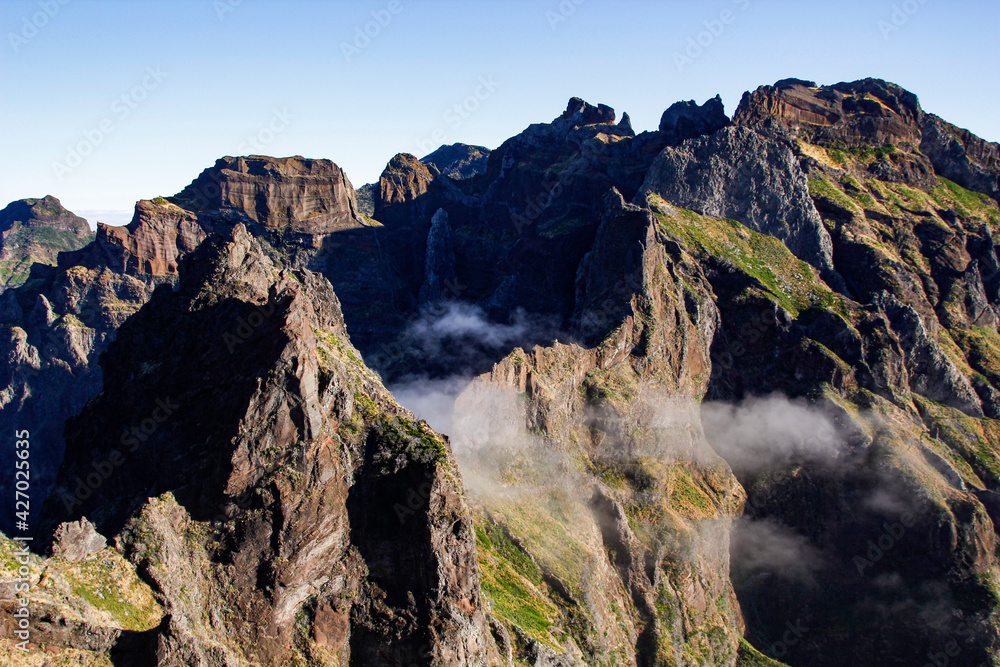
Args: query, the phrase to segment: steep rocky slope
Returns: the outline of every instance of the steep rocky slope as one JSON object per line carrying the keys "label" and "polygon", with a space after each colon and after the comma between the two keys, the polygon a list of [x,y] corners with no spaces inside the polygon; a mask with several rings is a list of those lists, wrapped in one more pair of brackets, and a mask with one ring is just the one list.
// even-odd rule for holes
{"label": "steep rocky slope", "polygon": [[78,249],[93,240],[93,235],[86,220],[67,211],[55,197],[48,196],[41,199],[26,199],[11,203],[0,212],[0,291],[22,284],[27,278],[32,263],[55,264],[58,252]]}
{"label": "steep rocky slope", "polygon": [[[351,184],[333,162],[295,158],[224,158],[176,197],[141,203],[129,228],[99,228],[98,239],[1,297],[10,341],[5,420],[33,415],[55,434],[67,422],[67,454],[43,530],[85,516],[114,541],[126,567],[101,589],[146,587],[155,601],[141,626],[102,616],[102,604],[73,590],[64,558],[34,561],[59,577],[36,583],[47,599],[51,645],[117,661],[132,646],[164,664],[289,661],[339,664],[347,646],[357,664],[468,664],[475,661],[541,665],[844,665],[1000,664],[1000,570],[994,521],[1000,516],[1000,396],[998,147],[923,111],[915,94],[875,79],[825,86],[791,79],[747,93],[730,122],[719,99],[667,108],[657,130],[636,134],[627,118],[574,98],[554,122],[533,125],[491,152],[485,171],[457,181],[409,154],[393,157],[372,193],[372,217],[360,215]],[[450,445],[396,405],[361,358],[387,379],[431,399],[445,386]],[[117,449],[135,444],[113,475],[80,498],[77,483]],[[124,442],[121,433],[135,425],[146,439]],[[93,362],[105,348],[103,376]]]}
{"label": "steep rocky slope", "polygon": [[[249,225],[277,261],[300,266],[322,250],[322,240],[334,229],[364,229],[362,221],[357,217],[352,188],[340,168],[326,160],[280,159],[252,156],[241,158],[222,158],[175,198],[138,201],[132,221],[125,228],[98,224],[95,241],[76,251],[60,253],[56,267],[35,263],[24,286],[0,295],[0,352],[8,362],[0,370],[0,427],[10,430],[28,422],[42,446],[34,454],[35,492],[46,495],[63,454],[63,423],[101,390],[101,370],[96,363],[124,321],[148,300],[155,286],[176,280],[179,261],[213,232],[225,232],[238,223]],[[0,463],[12,466],[12,450],[0,451]],[[0,528],[10,529],[11,516],[0,518]],[[6,493],[11,480],[1,477],[0,492]]]}
{"label": "steep rocky slope", "polygon": [[776,390],[799,396],[824,396],[850,414],[840,462],[801,462],[763,475],[736,470],[749,494],[749,516],[788,528],[819,551],[814,581],[786,587],[780,597],[762,578],[762,567],[749,567],[734,579],[748,620],[763,636],[780,637],[786,623],[802,619],[809,635],[786,649],[790,664],[842,664],[845,655],[858,665],[877,653],[900,664],[919,664],[945,652],[953,664],[994,664],[997,644],[995,609],[998,592],[993,521],[997,441],[994,433],[995,387],[982,364],[995,352],[994,300],[986,294],[983,275],[992,276],[996,258],[993,236],[999,220],[996,201],[944,179],[961,171],[962,155],[945,158],[927,146],[922,128],[935,121],[921,110],[915,96],[889,83],[867,80],[825,88],[798,81],[780,82],[745,96],[735,120],[793,147],[808,178],[810,191],[832,241],[834,264],[849,297],[806,308],[791,301],[778,307],[780,288],[799,281],[782,280],[772,261],[770,276],[720,244],[699,243],[712,255],[727,257],[744,273],[757,278],[757,288],[717,280],[719,297],[732,293],[731,307],[722,307],[725,337],[716,348],[712,397],[730,400]]}
{"label": "steep rocky slope", "polygon": [[442,174],[459,180],[470,178],[485,171],[487,167],[490,150],[481,146],[472,146],[460,143],[440,147],[420,160],[426,164],[432,165]]}
{"label": "steep rocky slope", "polygon": [[[138,641],[133,664],[269,664],[290,659],[328,665],[389,663],[486,664],[494,653],[478,585],[471,518],[463,500],[460,477],[446,441],[399,407],[361,360],[344,330],[338,302],[326,280],[311,273],[277,269],[239,224],[226,238],[213,237],[184,261],[178,290],[163,287],[124,325],[103,359],[104,391],[67,425],[68,453],[42,519],[51,523],[86,515],[101,533],[110,537],[152,588],[165,619]],[[112,462],[113,469],[90,494],[77,493],[73,484],[91,472],[95,457]],[[132,440],[121,436],[137,425]]]}
{"label": "steep rocky slope", "polygon": [[[558,651],[564,663],[595,665],[734,665],[743,623],[729,579],[729,530],[742,509],[744,493],[724,461],[710,449],[700,425],[697,405],[709,382],[709,350],[719,321],[707,281],[670,256],[658,239],[657,220],[649,211],[625,204],[619,192],[611,191],[593,248],[581,263],[576,314],[582,340],[600,330],[606,333],[596,344],[562,344],[513,353],[472,384],[457,401],[455,433],[462,468],[475,473],[472,496],[482,514],[480,557],[485,591],[500,618],[512,624],[523,643],[520,657],[528,663],[534,654]],[[530,559],[531,571],[517,574],[522,559]],[[538,619],[524,623],[529,611],[537,609]],[[609,267],[615,267],[616,282],[609,281]]]}

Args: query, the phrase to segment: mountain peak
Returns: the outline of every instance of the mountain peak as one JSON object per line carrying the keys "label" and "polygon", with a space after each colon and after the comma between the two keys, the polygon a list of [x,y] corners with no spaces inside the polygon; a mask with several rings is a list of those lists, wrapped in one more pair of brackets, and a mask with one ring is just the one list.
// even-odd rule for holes
{"label": "mountain peak", "polygon": [[730,123],[729,119],[725,113],[721,96],[717,95],[699,106],[694,100],[677,102],[671,105],[662,115],[659,126],[659,131],[667,133],[678,140],[712,133]]}
{"label": "mountain peak", "polygon": [[[68,427],[69,448],[61,481],[44,512],[49,523],[86,515],[104,535],[117,535],[118,544],[162,594],[169,620],[157,648],[173,664],[198,664],[194,656],[219,649],[243,658],[225,664],[275,664],[326,645],[360,663],[423,664],[426,655],[449,656],[453,664],[477,664],[489,655],[489,633],[478,583],[472,525],[448,442],[396,403],[347,338],[338,300],[328,279],[308,271],[277,270],[242,223],[224,235],[211,237],[181,263],[180,289],[161,288],[123,328],[102,359],[104,390]],[[76,480],[97,456],[118,462],[99,489],[81,499],[73,496]],[[120,434],[152,415],[157,428],[138,439],[123,440]],[[409,498],[416,488],[424,495],[418,505]],[[162,548],[151,552],[146,541],[152,537]]]}
{"label": "mountain peak", "polygon": [[330,160],[305,158],[298,156],[279,158],[255,155],[236,157],[229,156],[221,158],[172,199],[175,203],[195,211],[211,211],[235,213],[267,228],[307,233],[325,233],[355,226],[360,223],[353,187],[344,172]]}
{"label": "mountain peak", "polygon": [[604,104],[600,104],[595,107],[578,97],[573,97],[568,101],[566,109],[557,120],[568,121],[574,126],[579,126],[614,123],[616,116],[614,109]]}
{"label": "mountain peak", "polygon": [[734,115],[734,122],[759,128],[774,120],[779,121],[817,141],[826,142],[838,141],[850,145],[894,145],[911,151],[920,145],[920,125],[924,115],[916,96],[898,85],[879,79],[869,78],[827,86],[817,86],[814,82],[797,79],[783,79],[770,86],[761,86],[754,91],[745,93]]}
{"label": "mountain peak", "polygon": [[53,265],[57,263],[58,253],[80,249],[95,238],[86,220],[65,209],[57,198],[48,195],[42,198],[30,198],[12,202],[0,212],[0,291],[23,283],[27,279],[32,263]]}
{"label": "mountain peak", "polygon": [[486,171],[490,150],[481,146],[474,146],[462,143],[456,143],[449,145],[444,145],[421,159],[425,164],[432,165],[444,175],[461,180]]}

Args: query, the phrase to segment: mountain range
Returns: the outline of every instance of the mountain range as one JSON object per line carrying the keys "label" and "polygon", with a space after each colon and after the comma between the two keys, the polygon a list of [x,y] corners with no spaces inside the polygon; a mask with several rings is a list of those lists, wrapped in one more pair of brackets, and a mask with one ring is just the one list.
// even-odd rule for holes
{"label": "mountain range", "polygon": [[[826,86],[790,78],[745,94],[730,119],[720,98],[672,104],[654,131],[635,133],[628,115],[574,98],[553,122],[533,124],[495,149],[454,144],[424,157],[396,154],[376,182],[357,189],[330,159],[223,156],[177,195],[139,201],[128,226],[90,228],[53,198],[20,200],[1,211],[0,424],[3,434],[30,430],[32,553],[24,566],[13,516],[0,516],[0,628],[15,637],[18,576],[30,581],[30,651],[0,638],[4,664],[159,665],[599,665],[670,666],[1000,665],[1000,564],[996,523],[1000,517],[1000,147],[923,110],[916,95],[878,78]],[[14,447],[3,447],[0,465],[14,471]],[[0,494],[13,498],[15,478],[4,474]]]}

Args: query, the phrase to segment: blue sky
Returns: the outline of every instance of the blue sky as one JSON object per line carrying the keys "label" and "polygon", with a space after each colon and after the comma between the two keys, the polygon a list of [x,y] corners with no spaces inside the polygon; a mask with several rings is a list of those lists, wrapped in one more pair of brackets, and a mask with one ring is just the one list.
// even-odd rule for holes
{"label": "blue sky", "polygon": [[744,91],[791,76],[829,83],[873,76],[895,81],[919,95],[924,108],[993,141],[1000,140],[997,33],[1000,2],[937,0],[814,2],[771,0],[635,1],[581,0],[270,2],[263,0],[1,0],[0,17],[0,203],[51,194],[92,222],[126,223],[136,199],[176,193],[220,156],[256,153],[330,158],[344,168],[355,186],[374,180],[397,151],[423,155],[438,143],[466,142],[494,147],[529,124],[553,119],[572,95],[629,112],[636,130],[654,129],[663,110],[680,98],[702,101],[719,93],[731,115]]}

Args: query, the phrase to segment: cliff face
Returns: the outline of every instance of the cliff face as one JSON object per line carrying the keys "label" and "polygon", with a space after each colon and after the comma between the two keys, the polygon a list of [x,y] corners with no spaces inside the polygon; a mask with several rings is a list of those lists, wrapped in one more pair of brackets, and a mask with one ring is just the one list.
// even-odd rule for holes
{"label": "cliff face", "polygon": [[94,236],[85,220],[64,209],[58,199],[48,196],[41,199],[26,199],[11,203],[0,212],[0,291],[23,284],[33,263],[54,265],[59,252],[78,249],[91,241]]}
{"label": "cliff face", "polygon": [[[583,333],[605,332],[594,344],[560,344],[513,352],[457,398],[455,440],[463,470],[475,471],[471,496],[483,518],[480,559],[485,591],[498,618],[514,627],[513,657],[529,664],[534,657],[556,653],[563,664],[610,665],[734,665],[743,621],[729,579],[729,532],[743,505],[744,493],[724,461],[710,449],[701,428],[697,404],[709,381],[709,350],[719,322],[708,284],[660,243],[657,221],[649,211],[625,204],[619,192],[611,191],[593,247],[580,266],[575,320]],[[537,610],[541,623],[525,624],[523,609]],[[520,572],[517,563],[527,557],[533,568]],[[531,592],[511,601],[512,589]]]}
{"label": "cliff face", "polygon": [[[730,123],[719,99],[671,105],[656,131],[636,134],[627,118],[575,98],[555,121],[531,126],[490,153],[485,170],[458,180],[405,153],[391,160],[373,193],[373,219],[359,217],[347,179],[331,162],[296,158],[225,158],[176,197],[140,203],[129,228],[100,228],[97,240],[0,297],[7,334],[3,421],[30,415],[56,440],[66,423],[67,452],[49,452],[50,480],[62,460],[58,486],[45,507],[45,534],[86,535],[85,517],[115,543],[111,581],[142,622],[125,622],[71,585],[94,560],[90,536],[31,561],[48,610],[36,629],[67,656],[142,655],[146,664],[317,664],[806,665],[959,664],[998,664],[1000,577],[995,521],[1000,515],[1000,371],[997,147],[924,112],[914,94],[875,79],[827,86],[788,79],[746,94]],[[447,441],[396,404],[363,359],[390,381],[406,378],[431,397],[439,385],[460,386]],[[111,457],[113,473],[92,489],[78,486]]]}
{"label": "cliff face", "polygon": [[[720,100],[710,100],[700,107],[692,102],[676,103],[665,112],[661,129],[636,135],[629,123],[616,123],[614,110],[604,105],[594,106],[574,97],[561,115],[550,123],[534,124],[490,153],[486,172],[459,182],[435,173],[411,155],[397,155],[383,172],[374,204],[375,218],[386,226],[376,232],[388,264],[388,280],[395,284],[391,296],[394,307],[412,318],[420,308],[419,288],[424,282],[425,258],[431,219],[439,209],[446,211],[453,234],[456,282],[447,285],[438,300],[458,299],[480,303],[490,315],[503,321],[519,308],[561,321],[572,316],[577,266],[592,244],[603,213],[603,196],[614,187],[629,200],[636,194],[657,154],[665,147],[728,125]],[[364,317],[355,317],[353,307],[344,307],[348,325],[358,333],[359,347],[382,358],[390,356],[387,341],[400,333],[400,323],[387,322],[390,315],[366,312]],[[333,258],[325,271],[347,304],[356,286],[337,282],[335,266],[349,264]],[[407,371],[388,364],[379,368],[390,377]],[[472,370],[481,372],[503,356],[503,352]]]}
{"label": "cliff face", "polygon": [[358,224],[358,214],[353,187],[342,170],[329,160],[311,160],[298,157],[279,159],[262,156],[221,158],[174,198],[179,203],[194,210],[234,211],[269,229],[287,229],[293,232],[316,234],[332,232]]}
{"label": "cliff face", "polygon": [[[148,299],[156,285],[176,280],[179,263],[212,233],[229,231],[236,223],[249,225],[276,257],[281,256],[290,264],[303,266],[319,253],[335,229],[363,228],[356,216],[352,188],[341,170],[329,160],[252,158],[225,158],[203,173],[176,198],[138,201],[132,221],[122,228],[99,224],[94,242],[73,251],[60,253],[56,267],[36,263],[22,289],[5,292],[0,300],[0,319],[3,323],[0,351],[9,362],[0,371],[0,426],[11,430],[29,419],[43,444],[32,461],[38,493],[47,494],[64,451],[63,423],[101,390],[101,371],[96,361],[116,335],[117,328]],[[86,228],[86,222],[66,212],[54,216],[52,223]],[[13,452],[4,449],[0,461],[12,464]],[[10,479],[0,479],[0,491],[6,492]],[[9,530],[11,517],[3,518],[0,525]],[[15,202],[6,211],[19,210]]]}
{"label": "cliff face", "polygon": [[[103,359],[104,392],[68,425],[68,454],[42,520],[54,523],[85,514],[140,570],[163,606],[166,620],[146,638],[158,664],[268,664],[297,657],[315,664],[370,664],[381,661],[486,664],[492,645],[479,592],[471,519],[462,497],[460,477],[446,441],[397,405],[361,360],[346,334],[336,297],[325,279],[307,272],[278,271],[241,225],[228,238],[207,242],[185,262],[178,290],[163,288],[125,325]],[[90,474],[94,456],[112,462],[114,469],[91,494],[80,494],[73,485]]]}
{"label": "cliff face", "polygon": [[[779,141],[791,141],[831,240],[834,268],[845,283],[844,293],[818,307],[746,296],[747,284],[714,278],[724,326],[713,355],[712,397],[729,400],[777,390],[793,395],[826,395],[845,434],[839,461],[806,461],[764,474],[736,469],[748,493],[748,516],[791,529],[822,552],[814,583],[785,586],[780,596],[762,580],[763,566],[739,567],[734,579],[748,623],[763,637],[776,637],[785,623],[801,619],[809,634],[784,650],[789,664],[865,664],[882,645],[896,659],[920,662],[953,640],[957,664],[991,664],[997,643],[994,601],[997,597],[997,566],[991,513],[996,445],[992,421],[981,417],[996,415],[994,385],[980,369],[993,348],[994,304],[985,286],[992,281],[995,252],[991,229],[999,220],[996,201],[945,179],[971,169],[957,153],[946,162],[931,144],[940,141],[923,130],[936,123],[921,111],[915,97],[891,84],[870,80],[821,88],[800,82],[780,83],[745,96],[735,120]],[[982,172],[990,151],[981,145],[973,150]],[[755,274],[753,265],[738,259],[743,274]],[[942,598],[949,612],[939,616],[934,609]],[[961,436],[950,431],[960,423],[968,425]],[[864,623],[879,623],[878,633],[865,630]],[[724,248],[705,246],[713,255],[726,254]]]}
{"label": "cliff face", "polygon": [[780,239],[799,257],[809,262],[828,275],[833,271],[832,248],[829,236],[809,197],[807,182],[790,147],[779,142],[768,140],[749,129],[734,126],[697,140],[686,142],[677,148],[665,149],[651,166],[639,194],[640,201],[650,194],[656,194],[677,205],[706,215],[736,219],[750,228]]}

